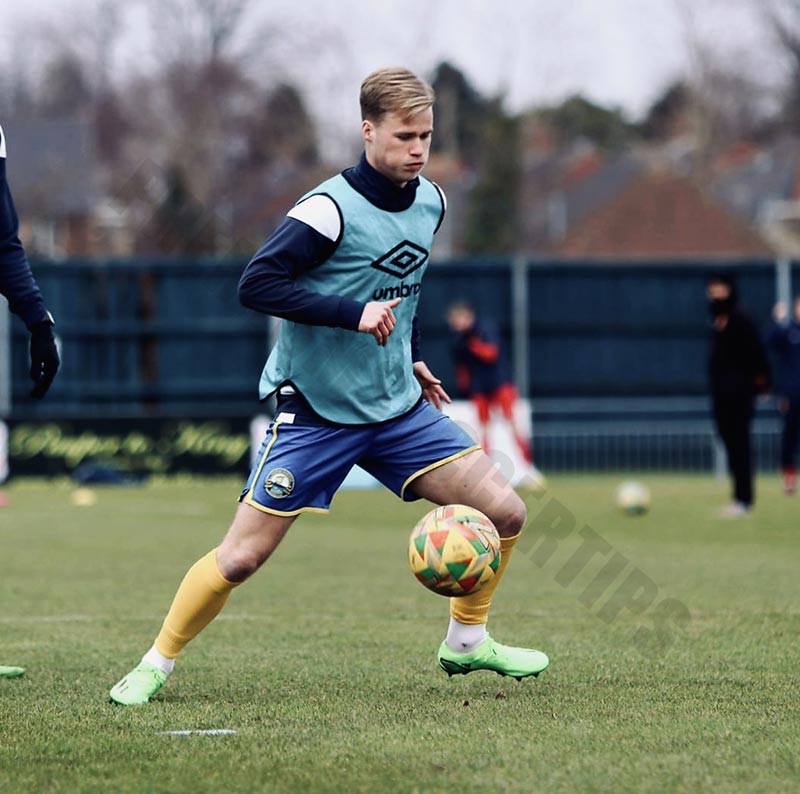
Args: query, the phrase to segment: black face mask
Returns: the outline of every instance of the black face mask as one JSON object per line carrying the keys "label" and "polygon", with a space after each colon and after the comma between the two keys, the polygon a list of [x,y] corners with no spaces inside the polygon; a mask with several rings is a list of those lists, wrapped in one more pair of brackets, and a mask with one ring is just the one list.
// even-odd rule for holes
{"label": "black face mask", "polygon": [[726,298],[710,299],[709,302],[708,309],[711,317],[714,318],[731,313],[734,303],[731,297]]}

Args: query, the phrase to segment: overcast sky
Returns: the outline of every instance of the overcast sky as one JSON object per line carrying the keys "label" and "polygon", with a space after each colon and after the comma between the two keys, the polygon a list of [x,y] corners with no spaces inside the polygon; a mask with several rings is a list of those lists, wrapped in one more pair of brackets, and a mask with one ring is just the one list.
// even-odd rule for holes
{"label": "overcast sky", "polygon": [[[579,92],[600,103],[620,106],[636,119],[691,62],[691,42],[701,39],[709,46],[727,50],[728,57],[736,57],[737,48],[759,49],[758,0],[296,0],[290,3],[253,0],[247,33],[263,35],[263,43],[250,48],[264,56],[264,68],[281,72],[301,83],[315,116],[341,130],[358,124],[357,93],[362,76],[383,65],[405,65],[428,76],[439,61],[449,60],[484,94],[504,94],[508,109],[515,111],[545,102],[557,101]],[[0,43],[27,41],[27,34],[46,20],[55,21],[54,36],[68,36],[91,21],[93,10],[112,0],[2,0]],[[123,51],[115,57],[117,69],[136,59],[136,41],[146,36],[142,14],[136,15],[136,8],[154,0],[125,0]],[[178,4],[195,0],[169,0]]]}

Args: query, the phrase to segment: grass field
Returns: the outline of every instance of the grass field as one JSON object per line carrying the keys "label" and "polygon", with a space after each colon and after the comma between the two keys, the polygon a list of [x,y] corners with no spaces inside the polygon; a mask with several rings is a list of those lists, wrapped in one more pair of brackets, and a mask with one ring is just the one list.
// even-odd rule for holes
{"label": "grass field", "polygon": [[[514,681],[483,672],[450,679],[436,667],[435,653],[446,626],[446,600],[427,592],[412,578],[405,561],[406,537],[426,503],[403,504],[381,491],[339,493],[331,515],[302,518],[264,570],[234,594],[222,616],[189,647],[163,692],[147,707],[124,709],[106,703],[107,691],[147,650],[185,568],[217,542],[231,516],[240,482],[226,479],[152,484],[142,488],[98,490],[95,506],[74,506],[68,483],[14,482],[6,489],[11,503],[0,511],[0,663],[26,666],[22,680],[0,680],[0,793],[55,792],[640,792],[800,792],[800,583],[800,497],[783,497],[776,479],[761,479],[756,514],[728,523],[714,517],[728,488],[709,477],[646,476],[654,506],[644,517],[622,516],[612,504],[619,475],[552,478],[547,495],[529,501],[531,521],[495,601],[491,629],[498,641],[536,646],[551,655],[551,667],[538,680]],[[235,730],[227,735],[168,735],[166,730]]]}

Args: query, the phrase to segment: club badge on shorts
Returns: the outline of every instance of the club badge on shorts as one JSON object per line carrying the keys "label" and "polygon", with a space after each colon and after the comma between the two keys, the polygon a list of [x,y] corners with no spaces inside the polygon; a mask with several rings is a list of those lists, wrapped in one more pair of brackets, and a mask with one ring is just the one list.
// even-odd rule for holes
{"label": "club badge on shorts", "polygon": [[284,468],[277,468],[270,471],[267,476],[264,485],[266,492],[272,497],[276,499],[280,499],[288,497],[293,491],[295,484],[295,479],[293,474],[288,470]]}

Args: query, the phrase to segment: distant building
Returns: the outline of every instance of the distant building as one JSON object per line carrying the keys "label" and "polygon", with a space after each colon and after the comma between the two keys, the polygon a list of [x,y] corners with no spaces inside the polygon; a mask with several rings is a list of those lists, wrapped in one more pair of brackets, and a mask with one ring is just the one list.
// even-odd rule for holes
{"label": "distant building", "polygon": [[[749,179],[746,167],[752,160],[741,151],[713,176],[700,180],[693,172],[692,144],[685,136],[615,152],[604,152],[588,140],[576,140],[561,146],[534,125],[525,132],[519,211],[520,250],[527,255],[581,257],[633,258],[740,257],[762,257],[776,254],[773,237],[764,233],[762,219],[765,202],[786,192],[789,180],[781,180],[778,166],[760,180]],[[733,195],[739,198],[739,207],[732,206]],[[785,167],[788,149],[781,158]]]}
{"label": "distant building", "polygon": [[776,252],[784,256],[800,257],[800,139],[786,136],[768,146],[740,143],[720,153],[713,166],[711,193],[741,217],[757,228]]}
{"label": "distant building", "polygon": [[568,237],[573,229],[612,199],[640,173],[642,166],[626,153],[606,158],[589,143],[578,141],[565,150],[535,161],[525,169],[521,183],[519,206],[520,218],[520,248],[524,253],[535,255],[553,251]]}
{"label": "distant building", "polygon": [[773,249],[753,226],[707,194],[690,178],[664,171],[648,170],[631,179],[627,185],[570,228],[562,239],[550,248],[548,252],[562,256],[633,258],[673,258],[730,256],[737,257],[764,257],[774,254]]}

